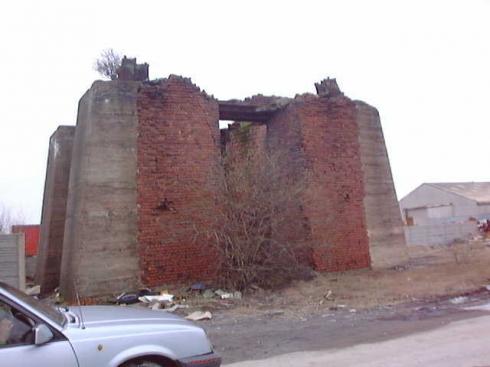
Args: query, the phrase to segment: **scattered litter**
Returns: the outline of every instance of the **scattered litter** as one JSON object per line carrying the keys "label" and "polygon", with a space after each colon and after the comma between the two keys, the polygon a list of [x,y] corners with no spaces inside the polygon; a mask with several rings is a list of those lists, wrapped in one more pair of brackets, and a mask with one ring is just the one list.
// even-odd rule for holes
{"label": "scattered litter", "polygon": [[151,289],[146,288],[142,289],[137,292],[125,292],[119,295],[116,299],[116,303],[119,304],[134,304],[139,302],[139,298],[144,296],[157,294],[159,293],[149,290]]}
{"label": "scattered litter", "polygon": [[161,304],[157,302],[158,303],[154,303],[151,307],[152,310],[158,310],[162,308],[162,305]]}
{"label": "scattered litter", "polygon": [[342,309],[346,308],[346,305],[340,304],[338,305],[336,305],[329,307],[329,310],[336,311],[340,309]]}
{"label": "scattered litter", "polygon": [[220,289],[219,289],[214,292],[214,293],[220,297],[222,299],[241,299],[242,297],[242,293],[238,291],[234,292],[226,292]]}
{"label": "scattered litter", "polygon": [[485,288],[486,290],[490,291],[490,285],[486,285]]}
{"label": "scattered litter", "polygon": [[128,304],[134,304],[139,302],[138,298],[138,294],[134,293],[123,293],[116,298],[116,303],[121,304],[127,305]]}
{"label": "scattered litter", "polygon": [[355,313],[358,311],[355,309],[350,309],[349,312],[351,313]]}
{"label": "scattered litter", "polygon": [[328,291],[324,296],[325,299],[328,300],[332,294],[333,293],[332,290],[328,290]]}
{"label": "scattered litter", "polygon": [[208,320],[212,319],[212,315],[211,312],[207,311],[203,312],[204,311],[196,311],[185,317],[185,318],[189,320],[194,321]]}
{"label": "scattered litter", "polygon": [[32,287],[26,289],[25,293],[30,296],[36,296],[40,294],[40,285],[36,285]]}
{"label": "scattered litter", "polygon": [[60,304],[64,303],[64,298],[63,298],[58,290],[55,291],[54,300],[55,304]]}
{"label": "scattered litter", "polygon": [[193,284],[192,284],[190,288],[191,290],[196,291],[202,291],[206,290],[207,287],[206,286],[203,282],[197,282]]}
{"label": "scattered litter", "polygon": [[215,294],[211,289],[206,289],[202,294],[203,297],[206,298],[213,298]]}
{"label": "scattered litter", "polygon": [[160,310],[164,311],[169,312],[174,312],[179,309],[186,309],[190,307],[187,305],[176,304],[168,308],[162,309]]}
{"label": "scattered litter", "polygon": [[151,303],[156,302],[165,303],[169,303],[173,301],[174,295],[172,295],[167,293],[163,293],[159,295],[149,295],[143,296],[138,298],[138,300],[144,303]]}
{"label": "scattered litter", "polygon": [[214,293],[220,297],[225,294],[226,294],[228,293],[220,289],[217,289]]}
{"label": "scattered litter", "polygon": [[461,304],[467,301],[468,299],[468,297],[462,296],[458,297],[456,297],[451,299],[449,302],[452,304]]}
{"label": "scattered litter", "polygon": [[409,265],[407,264],[403,264],[405,265],[397,265],[393,266],[390,268],[388,269],[395,271],[401,272],[405,271],[409,269]]}

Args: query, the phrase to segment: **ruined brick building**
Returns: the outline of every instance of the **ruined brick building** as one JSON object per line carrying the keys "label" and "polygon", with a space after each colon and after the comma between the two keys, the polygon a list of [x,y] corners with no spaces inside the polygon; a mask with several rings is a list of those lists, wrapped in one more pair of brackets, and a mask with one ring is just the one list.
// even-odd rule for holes
{"label": "ruined brick building", "polygon": [[[363,102],[354,101],[343,95],[334,79],[327,79],[316,85],[317,95],[306,94],[290,98],[256,96],[245,100],[220,101],[202,91],[188,79],[172,75],[165,79],[148,81],[148,65],[137,65],[135,59],[125,59],[117,81],[96,81],[80,100],[76,126],[62,126],[51,136],[43,206],[40,252],[38,258],[37,279],[45,293],[60,285],[65,298],[73,298],[74,284],[82,297],[98,296],[135,288],[175,282],[212,279],[216,260],[207,242],[195,239],[195,227],[204,228],[212,224],[218,191],[212,184],[216,165],[228,139],[221,139],[219,120],[246,121],[251,123],[254,147],[271,150],[284,149],[283,158],[293,177],[309,172],[304,198],[298,198],[297,215],[282,235],[309,248],[306,261],[318,271],[339,271],[370,267],[388,267],[405,261],[405,240],[388,158],[377,110]],[[230,128],[226,136],[233,136],[234,130]]]}

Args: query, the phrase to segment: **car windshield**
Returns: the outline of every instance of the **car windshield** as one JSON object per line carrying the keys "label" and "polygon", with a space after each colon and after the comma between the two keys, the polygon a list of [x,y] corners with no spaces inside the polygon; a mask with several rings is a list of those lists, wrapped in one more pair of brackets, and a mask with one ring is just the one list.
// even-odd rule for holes
{"label": "car windshield", "polygon": [[61,311],[56,308],[49,305],[43,303],[37,299],[26,294],[10,286],[0,282],[0,287],[4,289],[9,293],[22,302],[28,305],[35,310],[59,325],[63,326],[66,321],[64,316]]}

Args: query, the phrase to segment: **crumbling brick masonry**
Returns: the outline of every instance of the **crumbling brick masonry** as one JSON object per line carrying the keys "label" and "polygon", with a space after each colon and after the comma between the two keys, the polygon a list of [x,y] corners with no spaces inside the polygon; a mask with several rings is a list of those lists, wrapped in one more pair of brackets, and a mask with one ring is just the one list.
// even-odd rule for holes
{"label": "crumbling brick masonry", "polygon": [[[241,101],[219,101],[203,92],[188,79],[176,76],[149,82],[147,66],[137,66],[135,59],[125,59],[119,80],[94,83],[80,101],[75,134],[59,130],[50,141],[50,154],[44,199],[41,252],[38,264],[38,272],[44,292],[52,290],[59,278],[62,293],[68,299],[73,299],[75,287],[82,298],[106,295],[138,287],[197,280],[212,280],[215,273],[216,255],[208,239],[200,235],[212,226],[220,193],[215,181],[221,153],[241,149],[234,136],[240,130],[236,124],[220,134],[219,120],[248,121],[253,142],[250,147],[259,151],[281,151],[281,166],[288,177],[305,180],[305,190],[291,209],[291,219],[283,229],[274,234],[280,240],[294,242],[302,249],[301,258],[318,271],[340,271],[378,266],[391,266],[405,261],[405,246],[390,167],[377,111],[365,103],[351,100],[340,91],[334,79],[328,79],[316,85],[317,95],[307,94],[291,98],[257,96]],[[53,153],[53,146],[60,138],[64,148]]]}

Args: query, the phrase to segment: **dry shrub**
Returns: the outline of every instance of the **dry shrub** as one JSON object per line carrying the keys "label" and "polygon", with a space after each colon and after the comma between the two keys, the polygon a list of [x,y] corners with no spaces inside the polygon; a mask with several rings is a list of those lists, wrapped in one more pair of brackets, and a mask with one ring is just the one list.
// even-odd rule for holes
{"label": "dry shrub", "polygon": [[244,289],[253,284],[266,288],[273,288],[282,286],[294,279],[302,278],[308,273],[308,269],[298,261],[295,245],[287,241],[278,240],[277,233],[285,228],[291,220],[298,220],[292,217],[294,212],[291,208],[298,207],[300,198],[305,186],[304,179],[291,179],[284,168],[285,160],[283,152],[268,152],[261,150],[252,149],[241,141],[245,148],[223,154],[218,184],[220,191],[220,203],[214,231],[212,237],[220,258],[218,270],[218,281],[220,285],[229,289]]}

